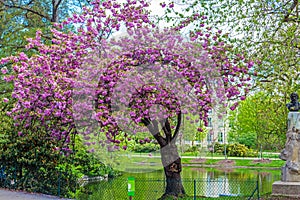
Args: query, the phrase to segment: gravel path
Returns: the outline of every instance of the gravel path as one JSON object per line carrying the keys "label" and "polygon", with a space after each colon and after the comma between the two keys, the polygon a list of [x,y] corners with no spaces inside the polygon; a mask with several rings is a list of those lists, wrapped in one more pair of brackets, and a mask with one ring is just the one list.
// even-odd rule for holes
{"label": "gravel path", "polygon": [[4,189],[0,189],[0,200],[72,200],[70,199],[66,199],[53,196],[46,195],[42,194],[35,194],[19,191],[8,190]]}

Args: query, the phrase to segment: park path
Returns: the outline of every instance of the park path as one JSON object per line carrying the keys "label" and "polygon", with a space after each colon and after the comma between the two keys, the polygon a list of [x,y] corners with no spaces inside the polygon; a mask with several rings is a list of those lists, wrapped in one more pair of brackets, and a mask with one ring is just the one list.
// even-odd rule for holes
{"label": "park path", "polygon": [[35,194],[19,191],[8,190],[4,189],[0,189],[0,200],[72,200],[70,199],[66,199],[53,196],[46,195],[42,194]]}

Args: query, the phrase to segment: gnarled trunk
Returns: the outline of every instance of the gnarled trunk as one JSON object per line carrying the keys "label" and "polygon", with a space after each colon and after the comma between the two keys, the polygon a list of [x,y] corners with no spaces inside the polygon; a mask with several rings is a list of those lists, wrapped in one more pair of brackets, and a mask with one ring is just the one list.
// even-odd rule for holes
{"label": "gnarled trunk", "polygon": [[185,195],[185,191],[181,180],[181,172],[182,170],[181,159],[179,156],[175,141],[170,143],[165,146],[161,147],[160,151],[161,153],[161,157],[162,163],[164,167],[164,171],[166,179],[166,186],[164,195],[159,199],[163,199],[169,196],[176,196],[176,197]]}
{"label": "gnarled trunk", "polygon": [[[158,123],[159,122],[155,120],[151,121],[148,117],[141,120],[147,128],[157,141],[160,146],[161,160],[164,168],[164,172],[166,177],[166,185],[165,192],[160,199],[161,200],[171,196],[175,197],[184,196],[185,192],[181,179],[181,175],[180,174],[182,170],[181,159],[179,156],[178,151],[176,145],[176,139],[178,135],[181,122],[181,113],[177,113],[177,125],[172,135],[171,127],[169,119],[162,120]],[[165,137],[163,137],[160,133],[158,124],[160,123]]]}

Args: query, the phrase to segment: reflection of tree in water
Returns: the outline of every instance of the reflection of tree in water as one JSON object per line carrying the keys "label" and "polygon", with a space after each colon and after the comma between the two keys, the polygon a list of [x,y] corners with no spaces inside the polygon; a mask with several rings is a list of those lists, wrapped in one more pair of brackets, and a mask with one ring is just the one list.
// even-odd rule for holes
{"label": "reflection of tree in water", "polygon": [[270,170],[269,172],[263,171],[265,172],[260,171],[256,171],[253,173],[256,173],[258,178],[259,184],[259,190],[260,190],[262,194],[267,193],[267,192],[272,190],[272,185],[270,184],[263,184],[266,183],[272,183],[276,181],[281,179],[280,171],[278,170]]}
{"label": "reflection of tree in water", "polygon": [[224,173],[233,173],[234,172],[234,168],[228,168],[224,167],[226,168],[219,166],[221,167],[216,167],[216,169]]}
{"label": "reflection of tree in water", "polygon": [[[232,195],[241,194],[250,195],[256,187],[256,180],[259,180],[260,193],[264,194],[272,192],[272,183],[275,181],[280,179],[280,171],[278,170],[262,171],[258,170],[240,169],[236,169],[232,172],[226,172],[212,168],[192,168],[186,167],[183,171],[183,183],[186,188],[188,194],[193,194],[193,180],[196,180],[196,190],[197,196],[210,196],[219,197],[219,195]],[[81,198],[84,199],[125,199],[127,196],[127,185],[126,179],[128,176],[132,176],[136,178],[136,199],[155,199],[156,194],[158,198],[163,192],[163,183],[164,175],[162,170],[149,173],[127,173],[120,177],[116,178],[110,182],[104,182],[93,184],[87,187],[86,193],[90,192],[89,198]],[[119,188],[126,188],[124,190]]]}
{"label": "reflection of tree in water", "polygon": [[202,168],[191,168],[192,171],[194,171],[202,173],[206,173],[208,171],[206,169],[201,167]]}

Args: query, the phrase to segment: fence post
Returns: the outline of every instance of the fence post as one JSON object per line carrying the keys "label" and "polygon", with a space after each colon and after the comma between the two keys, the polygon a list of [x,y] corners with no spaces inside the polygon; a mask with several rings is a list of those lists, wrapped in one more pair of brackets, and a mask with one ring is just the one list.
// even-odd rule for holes
{"label": "fence post", "polygon": [[194,178],[194,200],[196,200],[196,180]]}
{"label": "fence post", "polygon": [[60,197],[60,193],[61,181],[61,171],[59,170],[58,184],[58,188],[57,193],[58,197]]}
{"label": "fence post", "polygon": [[257,177],[257,183],[256,184],[257,190],[257,194],[258,200],[260,200],[259,186],[259,179]]}
{"label": "fence post", "polygon": [[[17,173],[17,168],[16,165],[13,169],[13,174],[14,180],[13,189],[16,189],[17,185],[16,187],[16,183],[17,179],[16,181]],[[22,171],[22,168],[21,169]]]}

